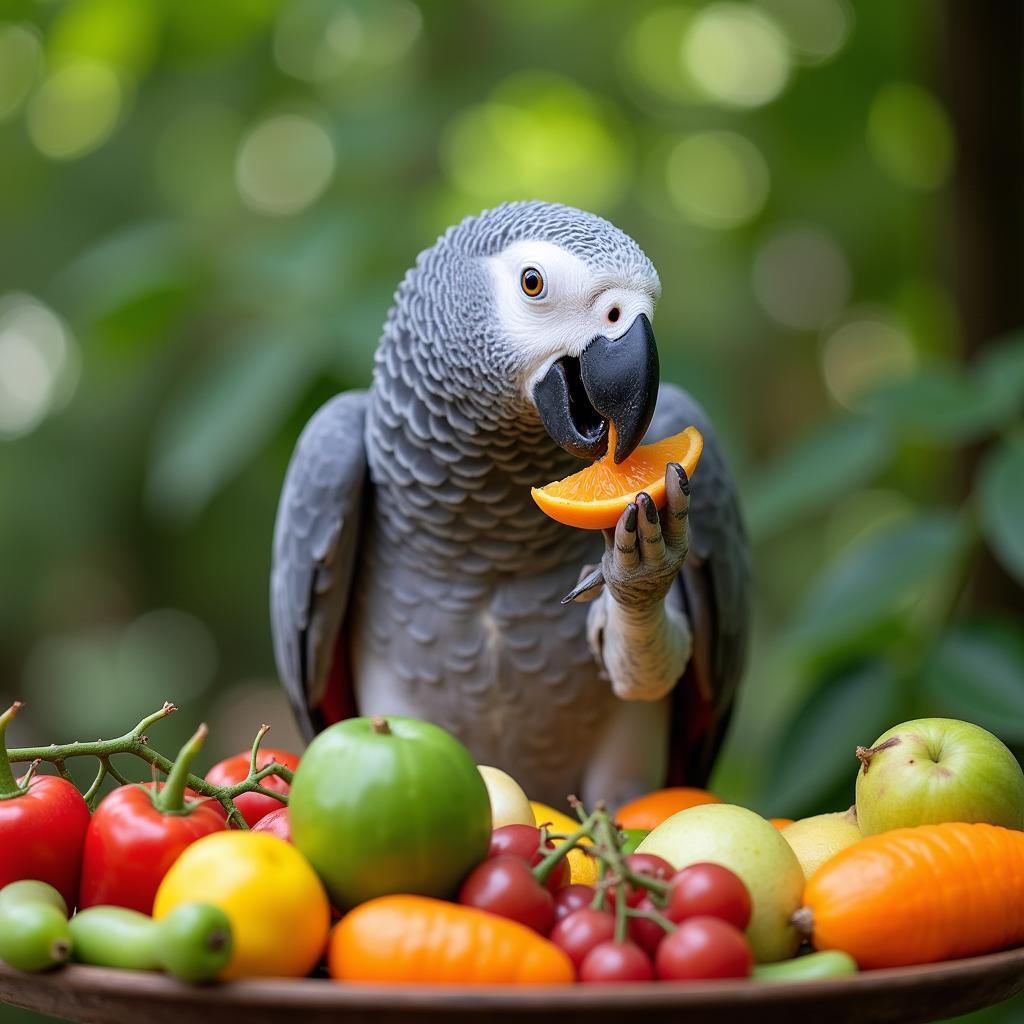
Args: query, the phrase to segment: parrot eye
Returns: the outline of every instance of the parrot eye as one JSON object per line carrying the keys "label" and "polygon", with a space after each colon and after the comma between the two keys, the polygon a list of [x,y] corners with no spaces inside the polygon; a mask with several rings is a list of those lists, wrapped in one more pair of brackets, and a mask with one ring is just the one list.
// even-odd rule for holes
{"label": "parrot eye", "polygon": [[528,266],[522,270],[520,282],[522,291],[527,297],[535,299],[543,297],[546,292],[546,284],[540,270],[532,266]]}

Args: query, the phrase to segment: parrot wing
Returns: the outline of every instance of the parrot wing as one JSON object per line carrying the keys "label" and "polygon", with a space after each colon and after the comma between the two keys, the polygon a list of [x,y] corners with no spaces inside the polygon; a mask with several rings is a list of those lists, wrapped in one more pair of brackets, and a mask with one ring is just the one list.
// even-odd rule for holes
{"label": "parrot wing", "polygon": [[349,391],[333,398],[320,408],[302,431],[287,471],[275,523],[271,580],[271,622],[277,669],[303,731],[310,739],[322,724],[314,721],[312,710],[324,701],[332,673],[336,671],[336,651],[349,603],[351,585],[358,555],[364,492],[368,486],[364,432],[367,404],[367,392]]}
{"label": "parrot wing", "polygon": [[669,785],[704,786],[709,775],[730,718],[736,690],[745,665],[751,618],[749,549],[738,501],[737,489],[707,414],[688,393],[670,384],[663,384],[648,437],[654,440],[673,435],[694,424],[704,436],[704,451],[694,475],[689,516],[690,540],[688,556],[676,586],[693,633],[693,652],[682,681],[674,690]]}

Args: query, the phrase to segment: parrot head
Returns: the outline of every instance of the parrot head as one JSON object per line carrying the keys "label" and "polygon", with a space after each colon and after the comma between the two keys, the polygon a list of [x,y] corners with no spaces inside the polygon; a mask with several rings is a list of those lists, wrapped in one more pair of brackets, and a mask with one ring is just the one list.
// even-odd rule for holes
{"label": "parrot head", "polygon": [[508,203],[462,221],[422,254],[400,288],[392,318],[406,319],[423,350],[418,361],[434,379],[443,380],[448,394],[476,406],[489,421],[507,423],[511,417],[541,425],[558,446],[581,458],[594,460],[608,453],[611,423],[615,428],[614,462],[622,462],[639,446],[653,417],[659,388],[659,360],[651,323],[661,284],[653,264],[632,238],[599,216],[558,204],[532,201]]}

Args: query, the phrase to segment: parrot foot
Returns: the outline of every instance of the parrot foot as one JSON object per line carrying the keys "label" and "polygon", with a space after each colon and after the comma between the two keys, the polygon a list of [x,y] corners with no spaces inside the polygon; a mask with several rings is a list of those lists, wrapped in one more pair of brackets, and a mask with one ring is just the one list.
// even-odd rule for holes
{"label": "parrot foot", "polygon": [[[606,551],[601,567],[603,584],[620,607],[638,610],[652,607],[665,598],[684,562],[688,551],[689,481],[685,470],[676,462],[666,468],[666,507],[660,515],[651,497],[644,491],[627,507],[614,530],[605,531]],[[597,584],[588,578],[576,588],[576,601],[595,590]],[[590,585],[581,591],[584,582]]]}

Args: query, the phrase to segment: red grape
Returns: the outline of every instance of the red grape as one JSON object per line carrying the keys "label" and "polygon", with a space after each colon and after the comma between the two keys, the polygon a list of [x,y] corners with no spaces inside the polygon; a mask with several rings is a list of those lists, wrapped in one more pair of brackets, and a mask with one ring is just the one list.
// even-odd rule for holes
{"label": "red grape", "polygon": [[[501,855],[509,855],[518,857],[532,867],[541,861],[547,853],[555,849],[554,843],[549,839],[542,850],[540,844],[540,828],[523,824],[510,824],[493,830],[488,856],[492,858]],[[569,882],[569,866],[564,858],[555,864],[548,876],[545,885],[553,892],[565,885]]]}
{"label": "red grape", "polygon": [[578,909],[590,906],[595,896],[595,889],[590,886],[577,883],[559,888],[554,894],[556,922],[561,920]]}
{"label": "red grape", "polygon": [[685,921],[658,945],[655,961],[658,978],[666,980],[685,980],[739,978],[748,977],[752,971],[753,955],[743,933],[732,925],[718,918],[698,915]]}
{"label": "red grape", "polygon": [[748,926],[751,913],[751,899],[749,891],[742,881],[735,873],[720,865],[711,863],[698,863],[679,871],[672,880],[672,888],[665,914],[671,921],[678,922],[697,916],[711,916],[727,922],[742,932]]}
{"label": "red grape", "polygon": [[579,968],[579,981],[586,983],[641,982],[653,980],[654,975],[653,967],[647,954],[634,943],[629,941],[620,944],[613,941],[604,941],[589,951]]}
{"label": "red grape", "polygon": [[525,924],[544,936],[550,932],[555,920],[554,901],[551,893],[537,882],[526,862],[515,856],[503,855],[483,861],[469,875],[463,883],[459,893],[459,902]]}
{"label": "red grape", "polygon": [[577,968],[593,948],[611,939],[615,931],[615,918],[609,913],[585,907],[570,913],[556,924],[550,934],[550,940],[564,950]]}

